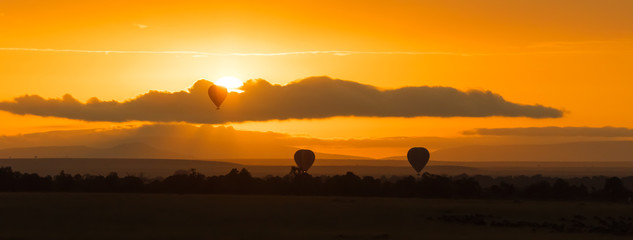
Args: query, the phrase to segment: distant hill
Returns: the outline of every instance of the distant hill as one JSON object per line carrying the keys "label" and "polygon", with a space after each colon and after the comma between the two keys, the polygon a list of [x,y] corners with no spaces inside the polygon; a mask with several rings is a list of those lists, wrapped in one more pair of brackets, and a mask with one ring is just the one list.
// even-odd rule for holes
{"label": "distant hill", "polygon": [[83,146],[55,146],[37,147],[0,149],[0,158],[86,158],[158,158],[163,159],[184,158],[188,158],[188,156],[158,149],[142,143],[129,143],[127,144],[123,144],[110,148],[94,148]]}
{"label": "distant hill", "polygon": [[177,171],[188,171],[194,168],[198,172],[208,175],[223,175],[229,172],[233,168],[242,168],[243,166],[238,164],[226,162],[193,160],[169,159],[138,159],[116,158],[60,158],[14,159],[0,159],[0,167],[12,167],[13,170],[29,173],[36,173],[42,175],[57,175],[61,171],[72,174],[79,174],[106,175],[112,172],[117,172],[120,176],[133,175],[142,175],[146,177],[165,177],[173,174]]}
{"label": "distant hill", "polygon": [[316,152],[315,154],[317,158],[322,159],[336,159],[355,160],[373,160],[372,158],[357,156],[350,155],[334,154],[330,154],[326,153]]}
{"label": "distant hill", "polygon": [[[144,143],[136,142],[118,145],[110,148],[96,148],[84,146],[53,146],[37,147],[15,148],[0,149],[0,158],[34,158],[37,156],[39,158],[144,158],[167,159],[209,159],[206,155],[217,156],[232,156],[221,159],[234,159],[236,158],[243,159],[242,155],[251,156],[249,159],[257,159],[257,153],[251,151],[236,149],[216,149],[216,155],[196,152],[191,155],[185,153],[191,153],[187,149],[177,148],[179,150],[160,150],[164,147],[156,148]],[[370,158],[348,155],[332,154],[316,152],[318,159],[338,159],[361,160],[369,160]],[[276,156],[280,154],[264,154],[263,156],[270,155],[292,159],[295,149],[288,147],[284,147],[287,156]],[[210,159],[220,159],[216,157]],[[229,153],[235,153],[233,156]]]}
{"label": "distant hill", "polygon": [[380,158],[380,160],[402,160],[406,161],[407,159],[407,157],[405,156],[392,156],[388,157]]}
{"label": "distant hill", "polygon": [[[232,162],[176,159],[143,159],[109,158],[32,158],[22,159],[14,158],[12,159],[0,159],[0,167],[11,167],[16,171],[46,175],[55,175],[63,170],[67,173],[78,174],[106,175],[112,172],[117,172],[120,176],[131,175],[142,175],[146,177],[166,177],[177,171],[187,171],[193,169],[208,176],[227,174],[232,168],[245,168],[255,176],[262,177],[269,175],[280,176],[288,174],[293,161],[289,159],[251,159],[250,163],[259,163],[258,160],[266,160],[266,165],[249,165],[247,160]],[[495,176],[522,175],[532,175],[539,174],[547,176],[569,177],[590,176],[630,176],[633,171],[633,165],[629,162],[487,162],[454,162],[432,161],[422,171],[437,174],[457,175],[462,174],[474,175],[479,174]],[[407,161],[385,160],[331,160],[323,159],[315,162],[309,173],[316,176],[325,175],[344,174],[349,171],[361,176],[367,175],[376,177],[398,175],[398,176],[415,175],[414,171],[409,165]],[[279,164],[273,166],[274,161]]]}
{"label": "distant hill", "polygon": [[[410,164],[406,161],[377,160],[373,159],[365,159],[343,158],[338,159],[332,158],[326,158],[319,153],[315,153],[317,158],[313,166],[399,166],[410,167]],[[295,164],[293,156],[289,156],[282,159],[211,159],[217,161],[223,161],[246,165],[269,166],[294,166]]]}
{"label": "distant hill", "polygon": [[578,142],[555,144],[529,145],[476,146],[470,146],[438,150],[430,154],[433,161],[446,161],[477,162],[496,161],[519,162],[535,161],[542,162],[613,162],[628,161],[633,163],[633,141],[602,141],[600,142]]}
{"label": "distant hill", "polygon": [[[117,172],[120,176],[131,175],[142,175],[146,177],[167,177],[177,171],[195,169],[199,172],[209,176],[226,174],[233,168],[247,168],[254,176],[263,177],[268,175],[283,176],[289,173],[291,164],[289,160],[283,165],[246,165],[229,162],[194,160],[168,159],[143,159],[107,158],[42,158],[32,159],[0,159],[0,166],[11,166],[13,170],[30,173],[37,173],[41,175],[57,175],[61,171],[72,174],[79,174],[106,175],[112,172]],[[398,175],[414,175],[415,171],[410,166],[399,164],[381,166],[375,165],[362,165],[372,160],[354,160],[342,161],[354,165],[330,165],[337,164],[335,160],[325,160],[324,163],[320,162],[311,168],[309,172],[315,176],[324,175],[344,174],[349,171],[362,176],[372,176],[376,177]],[[474,174],[483,172],[477,168],[458,166],[429,166],[424,170],[438,174],[448,174],[455,175],[465,173]]]}
{"label": "distant hill", "polygon": [[[271,174],[287,174],[294,162],[292,158],[293,150],[282,158],[255,159],[241,158],[236,159],[190,160],[195,158],[176,152],[163,150],[141,143],[130,143],[108,148],[94,148],[83,146],[68,146],[0,149],[0,166],[10,166],[19,171],[46,174],[58,174],[62,169],[72,173],[91,174],[106,174],[114,170],[122,175],[143,173],[147,176],[167,176],[178,170],[185,170],[193,168],[208,175],[226,174],[231,168],[245,167],[255,175],[260,176]],[[633,171],[633,141],[605,141],[601,142],[578,142],[558,144],[492,146],[470,146],[440,150],[431,153],[431,160],[424,170],[436,174],[448,174],[527,175],[540,174],[554,176],[593,176],[597,175],[618,176],[629,176]],[[342,174],[348,171],[375,176],[407,175],[414,174],[404,155],[386,158],[390,160],[364,159],[360,157],[317,153],[317,160],[310,172],[315,175],[326,174]]]}

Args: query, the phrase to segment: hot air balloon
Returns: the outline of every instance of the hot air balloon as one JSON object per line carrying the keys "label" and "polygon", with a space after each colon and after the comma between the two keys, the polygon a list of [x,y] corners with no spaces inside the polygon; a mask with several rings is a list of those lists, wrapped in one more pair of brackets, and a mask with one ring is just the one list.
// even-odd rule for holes
{"label": "hot air balloon", "polygon": [[216,106],[218,110],[220,106],[223,102],[227,96],[228,94],[227,88],[220,86],[216,85],[212,85],[208,90],[208,94],[210,98]]}
{"label": "hot air balloon", "polygon": [[414,147],[409,150],[407,154],[407,158],[409,162],[414,169],[417,173],[419,175],[421,170],[423,169],[428,162],[430,157],[430,153],[429,152],[426,148],[422,147]]}
{"label": "hot air balloon", "polygon": [[315,160],[315,154],[311,150],[301,149],[297,151],[296,151],[294,155],[294,159],[299,169],[302,173],[304,173],[311,167]]}

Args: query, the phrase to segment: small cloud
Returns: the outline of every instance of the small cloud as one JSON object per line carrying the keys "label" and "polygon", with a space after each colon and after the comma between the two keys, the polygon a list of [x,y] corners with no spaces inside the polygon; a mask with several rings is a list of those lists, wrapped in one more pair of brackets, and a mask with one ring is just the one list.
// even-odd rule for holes
{"label": "small cloud", "polygon": [[206,58],[209,56],[207,55],[194,55],[191,57],[198,58]]}
{"label": "small cloud", "polygon": [[334,52],[336,53],[332,53],[336,56],[347,56],[351,54],[347,52]]}
{"label": "small cloud", "polygon": [[139,28],[144,29],[150,27],[148,25],[140,24],[135,24],[133,25]]}
{"label": "small cloud", "polygon": [[611,126],[603,127],[557,127],[551,126],[549,127],[539,127],[517,128],[480,128],[463,132],[463,134],[468,135],[504,136],[537,136],[535,137],[550,136],[577,137],[633,137],[633,129],[618,127],[609,127]]}

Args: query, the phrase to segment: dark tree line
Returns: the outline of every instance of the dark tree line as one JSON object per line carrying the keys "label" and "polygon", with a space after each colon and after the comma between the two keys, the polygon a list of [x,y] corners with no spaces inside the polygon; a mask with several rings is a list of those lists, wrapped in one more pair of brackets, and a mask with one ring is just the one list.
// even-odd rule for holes
{"label": "dark tree line", "polygon": [[302,174],[294,168],[287,176],[269,176],[262,178],[255,178],[245,169],[240,170],[234,169],[225,175],[215,176],[206,176],[193,170],[187,171],[177,171],[174,175],[164,178],[147,179],[142,177],[132,176],[121,177],[116,173],[111,173],[106,176],[98,175],[73,175],[62,172],[54,176],[42,176],[14,171],[9,167],[0,167],[0,192],[113,192],[182,193],[246,194],[309,195],[342,196],[418,197],[423,198],[486,198],[509,199],[562,200],[588,200],[631,201],[633,191],[626,188],[623,179],[627,181],[633,180],[632,176],[621,179],[617,177],[593,177],[594,181],[601,181],[602,187],[589,187],[577,179],[565,179],[537,176],[499,177],[458,175],[460,176],[444,176],[425,173],[418,177],[375,178],[370,176],[361,177],[349,172],[344,175],[314,177],[308,174]]}

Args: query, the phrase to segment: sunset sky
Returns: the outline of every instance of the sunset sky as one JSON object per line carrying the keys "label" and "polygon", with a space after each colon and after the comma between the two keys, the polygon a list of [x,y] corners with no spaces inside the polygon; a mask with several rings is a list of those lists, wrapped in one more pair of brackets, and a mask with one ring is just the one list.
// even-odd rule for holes
{"label": "sunset sky", "polygon": [[[263,140],[284,138],[284,146],[311,148],[321,152],[379,158],[400,155],[412,145],[428,146],[432,149],[472,144],[541,143],[593,140],[633,139],[633,1],[544,0],[480,1],[458,0],[434,1],[177,1],[56,1],[2,0],[0,4],[0,136],[0,148],[62,144],[53,138],[17,141],[24,134],[79,130],[105,132],[154,124],[206,128],[205,123],[236,129],[238,134],[260,134]],[[225,76],[234,76],[246,82],[243,93],[231,93],[220,111],[216,111],[210,99],[198,98],[195,90],[208,88],[207,84]],[[213,138],[215,133],[206,132],[189,138]],[[104,142],[88,142],[100,146],[106,146]],[[67,144],[81,144],[79,140]]]}

